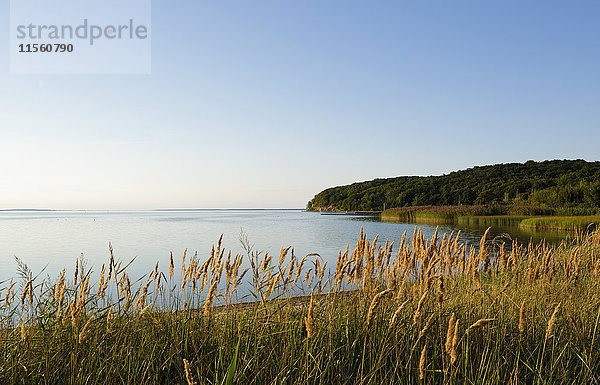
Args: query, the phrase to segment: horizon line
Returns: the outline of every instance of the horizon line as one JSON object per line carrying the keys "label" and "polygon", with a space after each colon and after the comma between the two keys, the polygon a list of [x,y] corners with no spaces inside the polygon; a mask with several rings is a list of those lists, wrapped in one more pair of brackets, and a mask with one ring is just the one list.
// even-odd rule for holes
{"label": "horizon line", "polygon": [[128,208],[118,209],[114,208],[108,209],[100,209],[96,208],[84,209],[57,209],[45,208],[41,209],[35,208],[6,208],[4,209],[0,209],[0,212],[17,212],[21,211],[36,212],[55,212],[78,211],[155,211],[159,212],[180,211],[234,211],[236,210],[241,211],[262,210],[266,211],[297,210],[306,210],[306,208],[165,208],[143,209],[126,209]]}

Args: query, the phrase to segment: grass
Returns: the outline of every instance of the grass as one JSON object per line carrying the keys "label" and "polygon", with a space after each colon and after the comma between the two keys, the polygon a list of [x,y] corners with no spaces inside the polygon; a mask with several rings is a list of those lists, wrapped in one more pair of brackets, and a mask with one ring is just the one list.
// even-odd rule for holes
{"label": "grass", "polygon": [[534,215],[553,215],[555,210],[536,207],[524,206],[488,204],[490,205],[469,205],[447,206],[417,206],[394,208],[383,211],[381,215],[382,219],[410,221],[410,220],[433,219],[455,221],[462,218],[469,217],[476,217],[480,218],[489,217],[524,217]]}
{"label": "grass", "polygon": [[525,228],[529,228],[539,230],[584,230],[589,228],[594,229],[600,224],[600,216],[555,216],[551,217],[538,217],[523,219],[518,226]]}
{"label": "grass", "polygon": [[600,232],[576,234],[573,240],[559,244],[497,245],[483,237],[478,248],[462,243],[457,233],[425,239],[416,228],[412,237],[405,235],[400,245],[381,244],[361,233],[354,247],[339,253],[337,265],[329,268],[317,254],[297,258],[289,247],[278,254],[257,253],[247,246],[245,255],[232,256],[217,243],[206,260],[184,254],[179,263],[171,258],[163,270],[158,264],[148,274],[134,281],[114,256],[95,272],[79,259],[74,270],[50,282],[35,276],[21,262],[18,281],[0,283],[0,383],[7,384],[172,384],[394,384],[553,384],[596,383],[600,380],[600,289]]}
{"label": "grass", "polygon": [[[578,215],[582,213],[595,212],[595,209],[561,209],[560,211],[535,207],[521,206],[487,205],[480,205],[476,206],[420,206],[396,208],[389,209],[381,213],[381,219],[385,221],[395,221],[425,223],[455,223],[463,225],[492,226],[519,226],[524,229],[572,231],[575,230],[586,230],[590,222],[596,227],[600,221],[600,215]],[[557,215],[563,212],[573,213],[577,215]]]}
{"label": "grass", "polygon": [[489,216],[466,216],[457,218],[456,222],[460,225],[471,226],[469,225],[482,226],[517,226],[523,219],[528,218],[527,216],[517,215],[491,215]]}
{"label": "grass", "polygon": [[442,222],[446,221],[453,222],[459,217],[468,216],[478,216],[501,215],[506,212],[501,206],[489,205],[479,205],[477,206],[414,206],[388,209],[381,213],[381,218],[385,220],[390,220],[413,221],[420,220],[433,222],[437,221]]}

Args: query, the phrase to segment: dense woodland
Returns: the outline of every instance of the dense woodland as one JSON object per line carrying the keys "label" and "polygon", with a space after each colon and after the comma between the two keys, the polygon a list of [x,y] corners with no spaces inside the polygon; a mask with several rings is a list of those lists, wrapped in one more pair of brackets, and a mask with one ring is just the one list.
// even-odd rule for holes
{"label": "dense woodland", "polygon": [[600,162],[587,162],[583,160],[551,160],[553,161],[500,164],[476,167],[439,176],[409,176],[381,179],[330,188],[318,193],[307,205],[308,210],[318,210],[377,211],[395,207],[418,206],[432,205],[437,206],[460,205],[504,204],[587,210],[600,208]]}

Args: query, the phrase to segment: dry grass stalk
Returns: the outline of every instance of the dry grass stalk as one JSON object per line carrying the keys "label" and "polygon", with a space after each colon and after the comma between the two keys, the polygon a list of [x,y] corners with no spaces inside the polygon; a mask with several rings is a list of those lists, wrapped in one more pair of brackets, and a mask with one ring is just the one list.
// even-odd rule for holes
{"label": "dry grass stalk", "polygon": [[484,270],[487,274],[490,270],[490,253],[486,246],[486,239],[491,228],[492,227],[488,227],[485,232],[480,241],[479,254],[478,259],[479,261],[484,263]]}
{"label": "dry grass stalk", "polygon": [[279,265],[282,266],[285,260],[286,256],[288,252],[291,248],[291,246],[289,246],[285,248],[282,247],[280,251],[279,261]]}
{"label": "dry grass stalk", "polygon": [[64,283],[66,283],[64,281],[65,269],[63,269],[58,281],[56,285],[55,286],[54,297],[54,301],[57,303],[60,297],[60,292]]}
{"label": "dry grass stalk", "polygon": [[427,349],[427,345],[426,343],[421,352],[419,364],[419,377],[422,381],[425,377],[426,357]]}
{"label": "dry grass stalk", "polygon": [[76,286],[77,284],[78,277],[79,263],[79,259],[76,259],[76,263],[74,275],[74,281],[73,285]]}
{"label": "dry grass stalk", "polygon": [[[26,284],[23,291],[21,298],[21,307],[23,308],[25,303],[25,299],[26,299],[28,294],[31,292],[31,295],[33,290],[32,284],[32,280],[29,280]],[[30,301],[31,302],[32,302],[31,298]]]}
{"label": "dry grass stalk", "polygon": [[449,321],[447,332],[445,347],[446,353],[450,355],[452,348],[452,344],[454,332],[456,321],[455,313],[452,313],[452,314]]}
{"label": "dry grass stalk", "polygon": [[150,276],[147,280],[147,281],[142,290],[142,292],[136,303],[135,308],[139,308],[141,309],[145,307],[145,304],[147,296],[148,288],[152,281],[151,282]]}
{"label": "dry grass stalk", "polygon": [[204,310],[204,316],[206,317],[210,316],[210,314],[211,304],[215,296],[216,290],[219,281],[215,281],[211,286],[207,295],[207,297],[205,301]]}
{"label": "dry grass stalk", "polygon": [[112,306],[110,306],[108,311],[106,321],[106,332],[109,333],[110,333],[110,326],[112,310]]}
{"label": "dry grass stalk", "polygon": [[523,333],[525,328],[525,301],[523,301],[519,312],[519,322],[518,326],[520,337],[521,338],[523,337]]}
{"label": "dry grass stalk", "polygon": [[186,376],[186,380],[188,385],[196,385],[196,382],[193,381],[193,378],[188,360],[187,359],[183,359],[184,367]]}
{"label": "dry grass stalk", "polygon": [[11,297],[11,291],[14,286],[16,283],[17,282],[13,282],[9,287],[6,294],[4,303],[4,307],[6,308],[9,306],[9,302]]}
{"label": "dry grass stalk", "polygon": [[469,334],[486,325],[496,320],[495,318],[491,318],[487,319],[481,319],[476,322],[469,327],[466,331],[465,334]]}
{"label": "dry grass stalk", "polygon": [[22,322],[20,326],[20,333],[21,341],[25,341],[26,337],[27,337],[25,323],[25,317],[23,317]]}
{"label": "dry grass stalk", "polygon": [[548,322],[545,337],[545,341],[546,341],[552,336],[556,319],[557,314],[561,303],[559,303],[555,308]]}
{"label": "dry grass stalk", "polygon": [[414,314],[413,319],[413,323],[417,323],[419,319],[421,316],[423,303],[425,302],[428,292],[429,291],[425,291],[421,297],[418,303],[417,308]]}
{"label": "dry grass stalk", "polygon": [[418,339],[420,339],[423,337],[430,327],[433,320],[434,314],[431,314],[428,318],[423,329],[419,332]]}
{"label": "dry grass stalk", "polygon": [[437,293],[437,302],[440,307],[442,305],[445,292],[444,282],[444,278],[445,277],[441,276],[439,277],[439,281]]}
{"label": "dry grass stalk", "polygon": [[109,273],[108,271],[107,281],[110,281],[113,272],[114,258],[112,245],[109,241],[109,252],[110,256],[109,265]]}
{"label": "dry grass stalk", "polygon": [[71,302],[69,302],[65,308],[64,312],[62,315],[62,325],[66,327],[68,323],[68,315],[71,309]]}
{"label": "dry grass stalk", "polygon": [[451,364],[454,365],[458,359],[458,355],[459,333],[459,320],[456,320],[455,324],[454,325],[454,331],[452,341],[452,345],[450,353],[451,359]]}
{"label": "dry grass stalk", "polygon": [[398,317],[399,317],[402,311],[408,303],[409,301],[408,299],[401,304],[395,312],[390,322],[388,330],[392,330],[392,328],[396,325]]}
{"label": "dry grass stalk", "polygon": [[140,317],[142,317],[148,310],[152,305],[153,304],[149,304],[146,306],[140,311],[139,316]]}
{"label": "dry grass stalk", "polygon": [[370,305],[368,313],[366,322],[367,326],[370,326],[373,320],[375,311],[377,307],[385,295],[386,295],[392,292],[392,290],[391,289],[387,289],[375,295]]}
{"label": "dry grass stalk", "polygon": [[78,340],[79,344],[82,344],[88,336],[90,327],[93,320],[93,319],[91,316],[84,326],[79,334]]}
{"label": "dry grass stalk", "polygon": [[307,334],[307,338],[312,338],[314,331],[314,298],[312,292],[311,294],[311,299],[308,311],[307,317],[305,317],[305,325]]}
{"label": "dry grass stalk", "polygon": [[97,293],[97,297],[100,297],[102,293],[102,290],[104,286],[104,278],[105,270],[105,266],[103,263],[101,270],[100,279],[98,284]]}

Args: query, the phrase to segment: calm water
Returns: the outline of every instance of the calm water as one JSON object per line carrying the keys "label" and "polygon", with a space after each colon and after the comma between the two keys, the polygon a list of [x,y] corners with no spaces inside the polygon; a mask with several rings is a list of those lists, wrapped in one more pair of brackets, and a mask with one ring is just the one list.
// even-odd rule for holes
{"label": "calm water", "polygon": [[[398,243],[404,231],[412,235],[414,224],[380,222],[371,218],[323,215],[296,210],[195,210],[191,211],[130,211],[126,212],[86,211],[48,211],[32,212],[22,211],[0,212],[0,281],[16,277],[15,255],[23,261],[36,273],[45,268],[43,276],[49,275],[54,279],[64,266],[72,273],[75,259],[83,253],[88,265],[98,272],[101,265],[108,261],[108,243],[112,243],[115,256],[126,262],[136,257],[128,272],[131,277],[140,277],[152,269],[157,261],[166,272],[171,250],[179,262],[185,248],[190,253],[197,251],[201,259],[208,257],[212,245],[223,233],[223,246],[235,253],[243,251],[239,239],[241,228],[245,232],[256,250],[265,250],[278,255],[280,247],[292,245],[298,257],[313,252],[319,253],[328,262],[328,266],[335,266],[338,251],[345,248],[348,243],[353,247],[362,226],[370,239],[379,234],[382,245],[387,238]],[[476,244],[486,227],[471,226],[462,230],[461,240]],[[502,233],[507,233],[522,240],[528,240],[531,234],[519,233],[516,228],[492,228],[492,236]],[[435,232],[435,226],[418,224],[427,238]],[[457,227],[444,225],[440,227],[440,233],[456,231]],[[550,238],[555,239],[561,235],[549,234]],[[534,239],[540,239],[542,235],[534,233]]]}

